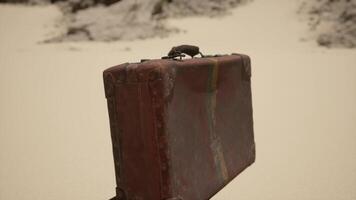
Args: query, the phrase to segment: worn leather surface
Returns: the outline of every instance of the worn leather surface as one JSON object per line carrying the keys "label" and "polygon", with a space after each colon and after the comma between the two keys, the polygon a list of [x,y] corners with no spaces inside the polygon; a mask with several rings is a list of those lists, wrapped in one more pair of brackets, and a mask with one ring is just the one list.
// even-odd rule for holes
{"label": "worn leather surface", "polygon": [[221,189],[255,160],[255,149],[253,133],[253,125],[251,91],[250,79],[251,75],[250,60],[247,56],[235,54],[235,55],[177,60],[168,59],[162,60],[154,60],[133,64],[124,64],[107,69],[104,73],[105,90],[108,103],[117,185],[117,199],[138,200],[161,200],[165,199],[202,200],[208,199]]}

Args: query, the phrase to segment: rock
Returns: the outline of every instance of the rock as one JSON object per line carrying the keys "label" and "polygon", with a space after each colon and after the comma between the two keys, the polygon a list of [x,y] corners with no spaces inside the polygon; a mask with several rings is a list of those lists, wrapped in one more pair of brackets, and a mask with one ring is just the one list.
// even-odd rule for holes
{"label": "rock", "polygon": [[181,17],[201,15],[206,16],[214,16],[226,14],[228,10],[236,6],[250,0],[67,0],[69,1],[61,0],[0,0],[1,1],[29,3],[35,4],[44,3],[54,3],[61,7],[66,19],[63,21],[67,22],[67,30],[66,34],[48,41],[56,42],[63,41],[95,40],[100,41],[127,40],[142,39],[156,37],[165,37],[172,33],[180,32],[177,27],[168,27],[165,23],[165,19],[175,17]]}
{"label": "rock", "polygon": [[311,1],[304,1],[302,12],[303,12],[310,16],[309,20],[309,24],[311,28],[316,34],[316,39],[318,44],[322,46],[331,47],[341,47],[352,48],[356,47],[356,0],[315,0]]}
{"label": "rock", "polygon": [[164,19],[175,17],[182,17],[196,15],[200,15],[213,16],[225,14],[227,10],[247,0],[197,0],[193,1],[185,0],[134,0],[122,0],[108,6],[99,5],[85,9],[76,11],[72,10],[68,26],[68,33],[51,41],[69,41],[88,40],[105,41],[142,39],[156,37],[165,37],[172,33],[176,33],[180,30],[175,27],[169,27],[164,23]]}

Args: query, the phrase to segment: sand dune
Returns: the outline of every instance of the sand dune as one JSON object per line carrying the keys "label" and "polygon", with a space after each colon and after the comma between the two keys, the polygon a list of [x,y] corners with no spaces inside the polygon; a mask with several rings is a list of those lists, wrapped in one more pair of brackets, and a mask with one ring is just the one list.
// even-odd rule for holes
{"label": "sand dune", "polygon": [[231,16],[213,19],[201,17],[171,20],[167,22],[187,31],[164,39],[157,39],[105,43],[101,42],[86,42],[51,44],[43,44],[39,42],[58,33],[59,27],[54,26],[61,17],[56,7],[48,6],[35,7],[0,5],[0,187],[0,200],[39,200],[43,199],[60,200],[85,199],[89,200],[108,199],[114,195],[114,173],[108,120],[101,73],[105,68],[127,61],[136,61],[142,58],[159,58],[173,46],[185,43],[199,45],[206,54],[239,52],[248,54],[252,57],[253,71],[253,97],[257,151],[257,162],[215,196],[212,200],[356,200],[356,50],[319,48],[313,41],[301,42],[300,38],[308,32],[308,27],[295,15],[299,4],[286,0],[276,0],[270,1],[256,0],[250,4],[234,9]]}

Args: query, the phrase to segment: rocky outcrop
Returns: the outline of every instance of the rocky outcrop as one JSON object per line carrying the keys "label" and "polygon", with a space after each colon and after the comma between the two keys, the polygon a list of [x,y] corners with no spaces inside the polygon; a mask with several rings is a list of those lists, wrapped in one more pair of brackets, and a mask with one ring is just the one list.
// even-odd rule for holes
{"label": "rocky outcrop", "polygon": [[228,10],[236,6],[250,0],[0,0],[0,2],[40,4],[46,4],[53,3],[58,5],[64,13],[65,18],[64,23],[67,29],[65,34],[50,40],[51,42],[66,41],[92,40],[101,41],[126,40],[142,39],[156,37],[164,37],[168,35],[179,31],[178,27],[168,27],[165,23],[165,19],[175,17],[181,17],[201,15],[208,16],[214,16],[226,14]]}
{"label": "rocky outcrop", "polygon": [[103,5],[108,6],[121,0],[0,0],[0,3],[18,3],[34,5],[51,4],[57,4],[61,6],[61,7],[65,7],[67,11],[72,12],[76,12],[79,10],[87,9],[88,8],[99,5]]}
{"label": "rocky outcrop", "polygon": [[301,12],[305,13],[309,16],[308,19],[310,27],[316,35],[316,40],[318,43],[320,45],[328,47],[339,47],[356,48],[356,0],[314,0],[312,1],[305,1],[302,5]]}
{"label": "rocky outcrop", "polygon": [[174,0],[122,0],[108,6],[95,6],[77,12],[71,16],[68,25],[68,31],[66,35],[54,40],[58,41],[97,40],[101,41],[124,40],[142,39],[156,37],[164,37],[172,33],[180,32],[177,27],[167,27],[164,20],[172,17],[182,17],[196,15],[200,15],[213,16],[225,14],[227,10],[245,1],[241,0]]}
{"label": "rocky outcrop", "polygon": [[134,1],[130,0],[124,0],[107,7],[97,6],[80,11],[74,14],[69,22],[67,34],[60,38],[57,39],[62,40],[96,40],[103,41],[122,40],[143,39],[145,38],[165,36],[174,30],[166,27],[161,20],[157,20],[152,17],[152,12],[157,4],[160,0],[138,0]]}

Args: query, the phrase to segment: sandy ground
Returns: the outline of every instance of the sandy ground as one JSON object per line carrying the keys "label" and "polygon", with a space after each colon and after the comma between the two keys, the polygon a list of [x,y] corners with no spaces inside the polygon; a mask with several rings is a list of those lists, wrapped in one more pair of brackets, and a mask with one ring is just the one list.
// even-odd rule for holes
{"label": "sandy ground", "polygon": [[127,61],[136,61],[141,58],[156,58],[162,56],[173,46],[184,43],[197,44],[206,54],[239,52],[251,55],[253,67],[253,98],[257,152],[257,162],[215,196],[214,200],[356,200],[356,50],[326,49],[318,47],[312,42],[300,42],[300,38],[305,34],[308,28],[296,16],[297,4],[287,0],[277,0],[269,1],[257,0],[252,3],[234,10],[231,16],[217,19],[197,18],[170,21],[170,23],[187,30],[187,34],[180,34],[164,39],[155,39],[130,42],[41,44],[37,43],[57,32],[54,23],[61,16],[55,7],[28,7],[0,5],[0,196],[0,200],[61,200],[84,199],[88,200],[107,199],[114,195],[114,173],[107,111],[101,73],[107,67]]}

